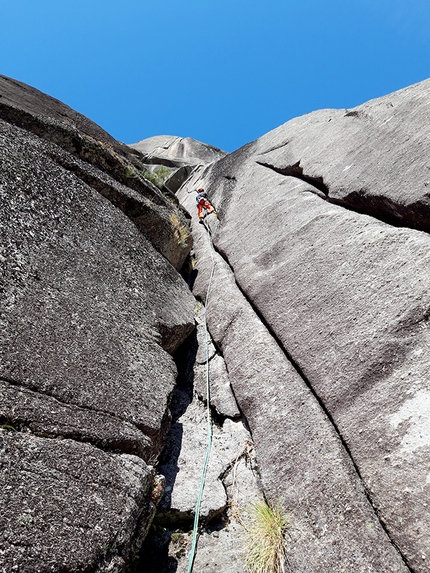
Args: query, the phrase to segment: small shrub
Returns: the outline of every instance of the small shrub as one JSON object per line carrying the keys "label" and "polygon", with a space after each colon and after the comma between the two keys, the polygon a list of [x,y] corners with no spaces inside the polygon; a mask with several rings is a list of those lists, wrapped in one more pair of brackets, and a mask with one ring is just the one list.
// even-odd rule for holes
{"label": "small shrub", "polygon": [[188,547],[189,543],[183,532],[178,530],[173,532],[170,539],[173,552],[176,558],[179,559],[182,557],[184,557],[187,552]]}
{"label": "small shrub", "polygon": [[137,176],[136,172],[133,166],[128,165],[125,169],[125,177],[128,178],[136,178]]}
{"label": "small shrub", "polygon": [[275,506],[271,506],[264,499],[261,502],[253,503],[247,511],[249,521],[246,528],[246,545],[247,549],[246,560],[246,570],[250,573],[284,573],[285,552],[284,543],[284,536],[287,529],[292,524],[289,516],[284,514],[279,501]]}
{"label": "small shrub", "polygon": [[159,185],[159,181],[157,176],[150,172],[145,169],[141,171],[141,173],[145,179],[146,179],[158,187]]}
{"label": "small shrub", "polygon": [[141,172],[144,178],[148,180],[158,187],[162,188],[166,179],[170,176],[171,170],[167,167],[163,165],[158,166],[151,172],[145,169]]}
{"label": "small shrub", "polygon": [[163,180],[163,182],[170,176],[171,172],[171,170],[167,167],[163,165],[160,165],[153,170],[153,173],[155,173],[159,179]]}

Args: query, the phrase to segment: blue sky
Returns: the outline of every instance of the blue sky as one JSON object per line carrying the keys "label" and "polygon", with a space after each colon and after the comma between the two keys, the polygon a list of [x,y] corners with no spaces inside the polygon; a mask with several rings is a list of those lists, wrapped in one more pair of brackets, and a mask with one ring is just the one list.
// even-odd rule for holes
{"label": "blue sky", "polygon": [[131,143],[150,136],[163,134],[189,136],[231,151],[296,116],[325,107],[348,108],[430,77],[430,1],[422,0],[145,0],[3,0],[0,4],[0,73],[25,82],[61,100],[93,120],[122,142]]}

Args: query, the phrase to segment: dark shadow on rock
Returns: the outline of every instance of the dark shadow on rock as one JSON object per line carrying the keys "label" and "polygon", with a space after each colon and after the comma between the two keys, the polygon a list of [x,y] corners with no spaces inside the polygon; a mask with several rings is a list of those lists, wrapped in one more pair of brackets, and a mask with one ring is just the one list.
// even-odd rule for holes
{"label": "dark shadow on rock", "polygon": [[157,517],[164,522],[163,516],[171,507],[171,497],[173,489],[179,469],[177,462],[181,451],[182,446],[183,428],[181,423],[175,421],[172,425],[166,440],[166,444],[164,449],[160,456],[159,462],[157,470],[165,476],[165,492],[159,504],[157,513],[155,520],[157,523]]}
{"label": "dark shadow on rock", "polygon": [[[172,536],[179,536],[174,530],[184,524],[168,514],[171,507],[171,496],[178,471],[178,460],[182,447],[183,429],[182,424],[179,420],[187,409],[193,398],[194,374],[194,366],[198,346],[196,329],[190,337],[181,345],[174,355],[174,357],[178,372],[177,384],[170,397],[170,408],[172,416],[172,422],[170,430],[167,436],[165,446],[160,455],[157,471],[166,477],[165,492],[159,504],[157,513],[149,533],[142,547],[135,573],[176,573],[178,565],[177,559],[182,555],[169,555],[169,547],[173,541]],[[181,547],[175,547],[175,551],[182,551]],[[187,528],[191,525],[187,523]]]}
{"label": "dark shadow on rock", "polygon": [[134,573],[176,573],[178,566],[178,560],[173,556],[169,555],[169,546],[172,540],[173,531],[169,530],[165,528],[152,526],[150,531],[142,547],[140,558]]}
{"label": "dark shadow on rock", "polygon": [[180,272],[181,276],[183,277],[187,284],[190,290],[192,291],[198,274],[198,270],[194,266],[194,259],[192,255],[188,255],[184,263]]}
{"label": "dark shadow on rock", "polygon": [[191,336],[181,346],[174,355],[174,357],[178,372],[177,384],[174,389],[170,398],[170,409],[172,417],[172,422],[170,430],[167,436],[165,446],[159,457],[158,467],[158,471],[164,475],[166,479],[165,492],[163,497],[160,502],[158,510],[158,514],[162,514],[168,512],[171,506],[171,493],[175,483],[177,474],[179,470],[177,462],[182,448],[183,429],[182,424],[179,420],[187,409],[193,398],[194,376],[194,365],[196,358],[198,345],[197,338],[197,332],[195,329]]}
{"label": "dark shadow on rock", "polygon": [[172,394],[170,401],[170,408],[172,416],[172,422],[176,422],[183,414],[193,399],[194,377],[194,366],[196,359],[198,346],[197,337],[197,330],[195,329],[192,333],[173,355],[177,367],[178,373],[177,384]]}

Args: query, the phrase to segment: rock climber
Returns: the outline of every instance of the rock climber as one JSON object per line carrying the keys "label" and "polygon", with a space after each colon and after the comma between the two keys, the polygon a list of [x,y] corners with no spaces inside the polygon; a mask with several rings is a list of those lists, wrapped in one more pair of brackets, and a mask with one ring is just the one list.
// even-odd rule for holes
{"label": "rock climber", "polygon": [[198,188],[196,192],[197,193],[196,198],[196,202],[198,213],[199,223],[203,223],[204,217],[205,219],[206,214],[212,213],[216,213],[215,209],[208,199],[206,191],[202,188]]}

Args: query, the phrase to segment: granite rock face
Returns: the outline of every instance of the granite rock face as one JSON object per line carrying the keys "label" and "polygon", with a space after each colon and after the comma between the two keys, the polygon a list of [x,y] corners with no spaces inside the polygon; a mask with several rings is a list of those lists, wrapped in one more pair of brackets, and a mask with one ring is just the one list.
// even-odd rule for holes
{"label": "granite rock face", "polygon": [[226,152],[214,147],[188,137],[184,138],[173,136],[154,136],[129,145],[129,147],[142,153],[148,163],[158,163],[173,167],[177,167],[204,164],[208,164],[221,158],[226,156]]}
{"label": "granite rock face", "polygon": [[[430,506],[429,270],[430,257],[428,180],[430,80],[350,110],[323,110],[291,121],[230,155],[194,140],[160,136],[127,147],[66,105],[20,83],[0,75],[0,572],[129,573],[148,533],[138,568],[139,573],[185,573],[206,440],[206,404],[212,415],[213,441],[203,496],[199,542],[193,571],[244,573],[244,536],[248,503],[263,498],[281,505],[290,518],[285,550],[286,571],[298,573],[426,573],[430,556]],[[200,225],[196,217],[195,188],[205,187],[217,210]],[[150,182],[157,170],[166,177],[161,185]],[[189,285],[176,271],[182,268]],[[205,386],[209,375],[211,396]]]}
{"label": "granite rock face", "polygon": [[153,173],[160,169],[165,170],[169,170],[170,174],[165,178],[162,189],[175,194],[197,166],[209,164],[227,155],[227,153],[219,149],[188,137],[184,138],[173,136],[154,136],[130,145],[130,148],[141,153],[148,172]]}
{"label": "granite rock face", "polygon": [[139,177],[125,177],[125,169],[136,164],[138,155],[59,102],[8,78],[0,78],[0,266],[0,467],[0,499],[1,531],[0,572],[129,571],[152,519],[164,487],[151,466],[156,462],[170,425],[169,399],[176,382],[176,368],[171,355],[194,329],[194,298],[174,266],[180,267],[191,246],[188,222],[176,199],[170,199]]}
{"label": "granite rock face", "polygon": [[[218,258],[207,319],[212,338],[223,353],[233,391],[251,429],[265,492],[272,499],[280,498],[286,511],[292,511],[297,525],[287,545],[288,561],[293,571],[427,571],[430,556],[428,507],[430,503],[428,333],[430,239],[427,230],[430,81],[424,82],[351,110],[323,110],[290,122],[210,166],[196,171],[178,195],[191,214],[195,211],[193,190],[198,186],[206,188],[218,211],[219,221],[207,216]],[[211,266],[204,228],[192,222],[198,271],[194,293],[204,300]]]}
{"label": "granite rock face", "polygon": [[[165,417],[168,397],[173,388],[175,373],[173,362],[166,352],[173,352],[191,330],[194,303],[182,279],[126,216],[98,193],[46,156],[46,145],[32,135],[4,123],[2,142],[3,171],[1,220],[3,277],[2,285],[3,299],[1,323],[1,377],[5,380],[55,398],[61,402],[100,411],[130,422],[158,443],[161,421]],[[157,370],[157,386],[147,374]]]}
{"label": "granite rock face", "polygon": [[293,120],[266,135],[259,140],[256,162],[273,169],[279,173],[311,183],[327,201],[338,204],[355,211],[365,213],[396,226],[404,226],[429,232],[430,228],[430,180],[426,150],[430,144],[428,128],[430,88],[430,79],[382,98],[368,102],[352,110],[321,110]]}
{"label": "granite rock face", "polygon": [[[292,571],[366,570],[370,564],[377,571],[407,571],[402,560],[393,547],[368,500],[364,487],[336,430],[327,418],[326,414],[273,335],[267,328],[237,285],[232,270],[217,252],[208,310],[208,324],[213,339],[222,352],[236,399],[249,425],[256,450],[257,461],[265,494],[271,502],[281,501],[286,513],[292,515],[294,525],[289,532],[287,548],[288,563]],[[194,286],[194,293],[199,298],[206,298],[207,280],[212,265],[207,232],[195,221],[193,230],[199,274]],[[193,196],[184,189],[183,196],[184,205],[191,207]]]}
{"label": "granite rock face", "polygon": [[27,132],[37,136],[37,141],[44,141],[55,145],[46,145],[44,151],[46,156],[59,165],[106,198],[125,213],[152,242],[159,251],[179,270],[188,254],[192,244],[187,221],[174,195],[167,188],[163,192],[144,176],[145,168],[142,154],[115,140],[97,125],[60,102],[33,88],[4,76],[0,76],[0,118],[9,124],[23,129]]}
{"label": "granite rock face", "polygon": [[60,571],[127,571],[133,560],[134,544],[139,545],[139,539],[156,510],[149,498],[153,483],[153,472],[138,456],[112,455],[90,445],[68,440],[49,440],[26,434],[0,430],[0,473],[2,508],[0,513],[1,539],[0,571],[21,571],[25,573]]}

